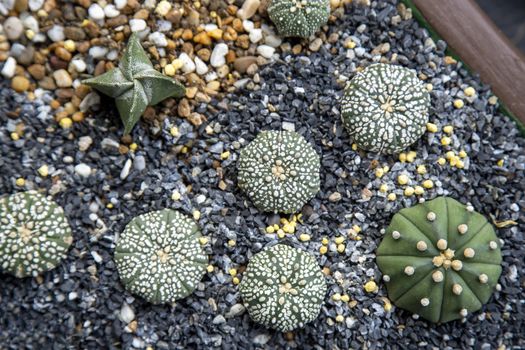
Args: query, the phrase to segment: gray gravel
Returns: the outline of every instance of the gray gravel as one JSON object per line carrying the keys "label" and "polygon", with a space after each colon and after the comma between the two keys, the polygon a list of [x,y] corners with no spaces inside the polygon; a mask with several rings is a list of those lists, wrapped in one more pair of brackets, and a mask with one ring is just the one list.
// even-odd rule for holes
{"label": "gray gravel", "polygon": [[[373,1],[372,8],[352,7],[347,17],[329,30],[340,38],[307,56],[281,55],[281,60],[261,70],[244,88],[224,101],[201,106],[197,112],[206,114],[208,121],[196,131],[184,119],[168,118],[160,135],[141,122],[132,135],[139,148],[134,154],[120,155],[116,149],[121,129],[115,109],[105,110],[70,130],[45,130],[55,123],[46,119],[47,109],[38,101],[31,103],[0,84],[0,194],[19,191],[14,179],[24,176],[27,189],[45,189],[64,207],[76,238],[67,258],[58,268],[35,279],[19,279],[0,274],[0,348],[61,349],[141,348],[170,349],[268,349],[283,348],[316,349],[378,348],[493,349],[502,345],[523,348],[525,323],[525,217],[525,143],[512,121],[487,102],[492,92],[462,66],[443,64],[445,42],[433,43],[414,20],[400,20],[393,1]],[[417,197],[403,197],[401,188],[395,189],[399,199],[389,203],[377,190],[381,181],[394,186],[397,175],[406,173],[419,182],[424,178],[414,172],[418,164],[424,164],[437,187],[424,193],[424,199],[447,194],[463,202],[469,201],[482,213],[497,221],[514,220],[519,224],[497,230],[503,244],[504,263],[499,289],[484,308],[463,321],[434,326],[394,307],[389,313],[384,310],[385,291],[373,254],[391,217],[397,210],[417,203]],[[322,156],[321,192],[303,208],[304,224],[298,225],[298,233],[309,233],[313,239],[307,243],[300,242],[297,235],[280,240],[315,253],[321,266],[330,268],[329,292],[319,318],[302,329],[286,335],[267,330],[251,322],[228,272],[233,266],[241,271],[252,255],[278,239],[263,232],[265,227],[279,219],[275,215],[259,213],[237,187],[235,163],[240,149],[261,130],[291,128],[303,135]],[[424,135],[411,149],[419,152],[415,163],[401,163],[394,157],[352,151],[351,141],[340,123],[337,99],[341,96],[344,80],[353,76],[357,68],[379,60],[371,51],[383,42],[391,45],[383,56],[425,74],[433,85],[431,121],[440,125],[454,125],[453,150],[465,149],[469,156],[464,170],[438,166],[435,161],[445,153],[439,142],[442,133]],[[176,208],[192,216],[195,210],[201,211],[199,223],[210,242],[206,248],[215,271],[206,275],[194,294],[172,306],[153,306],[123,291],[112,257],[116,239],[128,221],[138,214],[167,207]],[[360,241],[347,240],[346,252],[339,254],[331,242],[327,256],[318,253],[322,237],[344,236],[353,225],[361,226]],[[457,111],[452,104],[467,85],[475,87],[479,96]],[[330,299],[332,294],[346,292],[358,304],[353,308]],[[20,119],[26,124],[24,137],[14,143],[8,136]],[[379,181],[370,168],[377,162],[392,169]],[[380,287],[378,293],[366,293],[362,286],[373,277]],[[43,164],[49,165],[51,177],[41,178],[35,171]],[[347,51],[342,44],[350,34],[358,46]],[[78,164],[89,166],[92,174],[78,173]],[[168,131],[175,124],[181,135],[173,138]],[[12,119],[8,112],[20,107],[19,119]],[[346,318],[341,324],[333,321],[338,313]],[[220,158],[224,150],[232,152],[227,161]],[[172,200],[174,190],[181,194],[181,200]],[[505,161],[502,168],[495,163],[502,157]],[[229,247],[228,240],[235,240],[237,246]],[[221,179],[226,185],[225,191],[219,188]],[[179,152],[186,145],[189,153]]]}

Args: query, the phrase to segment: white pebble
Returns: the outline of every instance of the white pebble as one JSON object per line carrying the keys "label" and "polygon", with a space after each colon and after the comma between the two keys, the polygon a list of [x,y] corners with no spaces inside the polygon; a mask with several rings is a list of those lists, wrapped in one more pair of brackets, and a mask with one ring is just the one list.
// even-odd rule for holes
{"label": "white pebble", "polygon": [[8,58],[4,64],[1,73],[5,78],[11,78],[14,76],[16,68],[17,61],[12,57],[8,57]]}
{"label": "white pebble", "polygon": [[112,4],[107,4],[104,9],[104,13],[106,17],[111,18],[117,17],[120,13],[120,11]]}
{"label": "white pebble", "polygon": [[115,0],[114,2],[117,9],[119,9],[119,10],[124,8],[127,4],[127,0]]}
{"label": "white pebble", "polygon": [[273,55],[275,51],[275,48],[272,47],[267,45],[261,45],[257,47],[257,52],[262,56],[266,58],[271,58]]}
{"label": "white pebble", "polygon": [[28,16],[23,19],[23,23],[24,27],[31,30],[36,33],[39,31],[39,26],[38,22],[36,18],[32,16]]}
{"label": "white pebble", "polygon": [[206,74],[207,72],[208,74],[208,67],[199,57],[195,57],[195,61],[196,69],[197,74],[201,75],[201,76]]}
{"label": "white pebble", "polygon": [[152,42],[158,47],[166,47],[168,44],[167,40],[164,34],[159,32],[154,32],[148,36],[148,40]]}
{"label": "white pebble", "polygon": [[103,58],[108,52],[108,48],[100,46],[94,46],[89,49],[89,55],[94,58],[97,59]]}
{"label": "white pebble", "polygon": [[92,251],[91,254],[94,259],[96,263],[101,263],[103,260],[101,256],[95,251]]}
{"label": "white pebble", "polygon": [[123,304],[120,311],[119,317],[124,323],[128,324],[135,319],[135,315],[133,310],[127,303],[123,303]]}
{"label": "white pebble", "polygon": [[275,48],[280,46],[282,43],[282,39],[277,36],[272,34],[273,35],[267,35],[265,38],[265,44],[267,45]]}
{"label": "white pebble", "polygon": [[44,4],[44,0],[29,0],[28,3],[29,9],[34,12],[38,11],[43,5]]}
{"label": "white pebble", "polygon": [[91,137],[89,136],[83,136],[79,138],[78,145],[80,151],[83,152],[84,152],[92,145],[93,141]]}
{"label": "white pebble", "polygon": [[252,43],[256,43],[260,41],[263,38],[262,31],[261,29],[253,29],[249,34],[249,38]]}
{"label": "white pebble", "polygon": [[72,79],[68,72],[64,69],[61,69],[54,72],[53,73],[53,77],[58,87],[71,87],[73,83]]}
{"label": "white pebble", "polygon": [[91,5],[88,10],[89,17],[90,17],[95,20],[100,20],[104,19],[105,15],[104,11],[102,7],[96,3],[95,3]]}
{"label": "white pebble", "polygon": [[20,38],[23,33],[23,24],[21,20],[17,17],[13,16],[6,19],[3,24],[3,28],[6,35],[9,40],[16,40]]}
{"label": "white pebble", "polygon": [[146,24],[145,20],[141,19],[131,19],[129,22],[130,28],[132,32],[136,32],[145,30],[147,25]]}
{"label": "white pebble", "polygon": [[195,71],[196,67],[196,65],[192,59],[185,53],[181,53],[178,58],[182,61],[183,64],[182,67],[183,72],[188,73]]}
{"label": "white pebble", "polygon": [[86,178],[90,176],[91,172],[91,168],[86,164],[85,163],[81,163],[75,166],[75,173],[82,177]]}
{"label": "white pebble", "polygon": [[128,159],[125,164],[122,170],[121,169],[120,178],[122,180],[126,179],[129,174],[131,167],[132,163],[131,159]]}
{"label": "white pebble", "polygon": [[244,19],[248,19],[252,17],[257,11],[261,4],[261,0],[245,0],[243,4],[242,8],[237,11],[237,14],[239,18]]}
{"label": "white pebble", "polygon": [[213,67],[217,68],[223,66],[226,62],[225,57],[228,52],[228,46],[223,43],[219,43],[221,44],[217,44],[212,52],[210,59],[210,63]]}
{"label": "white pebble", "polygon": [[244,20],[242,23],[244,30],[249,33],[250,32],[254,29],[254,23],[252,21],[248,20]]}
{"label": "white pebble", "polygon": [[62,41],[65,39],[64,31],[64,27],[63,27],[59,25],[54,25],[47,33],[48,36],[53,42],[57,42]]}
{"label": "white pebble", "polygon": [[72,65],[75,70],[80,73],[85,71],[87,67],[86,63],[81,59],[73,59],[71,62]]}

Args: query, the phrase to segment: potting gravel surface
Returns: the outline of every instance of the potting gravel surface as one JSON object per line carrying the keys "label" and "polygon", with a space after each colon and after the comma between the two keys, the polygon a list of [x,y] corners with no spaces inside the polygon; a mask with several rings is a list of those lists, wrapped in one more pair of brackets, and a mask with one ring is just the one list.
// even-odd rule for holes
{"label": "potting gravel surface", "polygon": [[[174,116],[165,120],[160,136],[142,122],[133,130],[133,139],[138,145],[137,151],[122,155],[117,151],[122,128],[112,101],[103,98],[103,108],[69,130],[59,129],[49,116],[49,109],[41,99],[31,102],[8,88],[3,80],[0,89],[0,194],[39,188],[63,206],[73,229],[74,241],[67,258],[55,269],[36,278],[17,279],[9,275],[0,275],[0,349],[102,348],[209,349],[297,348],[302,349],[392,348],[489,349],[525,346],[525,241],[524,237],[525,143],[512,120],[500,113],[488,87],[459,64],[449,62],[443,41],[434,43],[413,19],[399,20],[395,2],[378,1],[367,7],[352,5],[344,19],[331,26],[327,35],[338,32],[339,38],[333,45],[325,42],[318,52],[295,57],[288,52],[259,72],[260,83],[251,81],[224,100],[201,105],[196,109],[209,119],[197,129],[185,120]],[[392,216],[397,210],[440,195],[452,196],[464,203],[471,202],[475,209],[500,224],[497,233],[503,241],[503,271],[497,290],[481,311],[469,315],[466,319],[436,326],[390,304],[375,261],[375,251]],[[430,121],[438,126],[453,125],[450,146],[441,146],[442,131],[428,132],[409,149],[418,152],[414,162],[401,162],[397,157],[352,150],[352,140],[341,125],[338,100],[345,82],[356,74],[356,69],[381,60],[413,68],[433,85]],[[173,305],[154,306],[124,291],[112,258],[117,238],[127,223],[138,214],[170,207],[197,218],[203,234],[210,239],[205,249],[215,270],[206,274],[195,293]],[[321,191],[302,209],[303,223],[298,223],[297,232],[282,239],[265,231],[266,227],[279,221],[280,216],[259,212],[237,187],[236,164],[240,150],[262,130],[284,129],[293,129],[305,137],[321,156]],[[328,292],[319,317],[304,328],[285,334],[266,329],[251,321],[229,271],[237,268],[239,280],[250,256],[280,241],[312,252],[327,275]],[[405,196],[396,179],[399,174],[407,174],[415,186],[428,178],[435,184],[422,195]],[[463,169],[437,163],[450,150],[467,152]],[[17,122],[8,114],[17,107],[21,108],[20,118],[26,125],[23,139],[14,142],[9,136]],[[338,253],[334,237],[345,236],[345,251]],[[333,294],[348,294],[351,302],[333,301]],[[467,98],[462,91],[467,86],[474,87],[478,95]],[[363,286],[374,279],[379,290],[367,292]],[[353,50],[342,46],[349,35],[357,45]],[[43,177],[35,170],[47,164],[50,176]],[[322,238],[328,238],[328,253],[320,254]],[[376,167],[390,167],[380,179],[375,174]],[[461,109],[452,104],[457,98],[466,103]],[[416,173],[417,166],[426,165],[426,174]],[[312,239],[303,243],[298,236],[307,233]],[[179,133],[174,138],[169,130],[177,125]],[[379,191],[380,184],[388,184],[387,194]],[[24,187],[17,186],[16,178],[25,178]],[[398,197],[393,201],[386,198],[392,192]]]}

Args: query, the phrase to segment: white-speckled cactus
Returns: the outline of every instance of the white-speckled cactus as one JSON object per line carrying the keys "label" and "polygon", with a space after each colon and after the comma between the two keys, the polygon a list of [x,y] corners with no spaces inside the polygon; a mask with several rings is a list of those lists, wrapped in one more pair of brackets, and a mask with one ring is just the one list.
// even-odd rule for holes
{"label": "white-speckled cactus", "polygon": [[314,256],[302,250],[282,244],[278,244],[253,256],[249,263],[240,286],[241,295],[251,317],[255,321],[268,327],[284,332],[299,328],[318,317],[327,289],[325,279]]}
{"label": "white-speckled cactus", "polygon": [[239,170],[238,179],[239,187],[245,191],[252,200],[256,207],[264,211],[288,213],[296,212],[320,190],[320,179],[319,175],[320,161],[319,157],[315,151],[301,135],[290,131],[263,131],[247,146],[241,152],[238,166]]}
{"label": "white-speckled cactus", "polygon": [[390,154],[400,152],[414,143],[423,135],[428,121],[430,101],[430,95],[413,70],[398,66],[387,64],[375,64],[368,67],[352,79],[346,88],[342,101],[342,122],[359,147],[366,150]]}
{"label": "white-speckled cactus", "polygon": [[166,209],[158,211],[150,212],[136,217],[128,224],[118,240],[115,255],[115,260],[121,279],[127,290],[155,304],[172,303],[191,294],[194,290],[204,274],[208,260],[199,242],[200,232],[197,226],[193,221],[177,211]]}
{"label": "white-speckled cactus", "polygon": [[285,37],[300,37],[307,38],[316,33],[323,25],[327,23],[330,13],[330,4],[329,0],[272,0],[268,8],[268,13],[272,21],[277,27],[279,34]]}
{"label": "white-speckled cactus", "polygon": [[451,198],[441,197],[409,208],[403,209],[394,216],[383,240],[377,250],[377,262],[384,276],[390,299],[398,306],[413,312],[433,322],[446,322],[463,317],[480,309],[489,299],[501,273],[501,254],[499,241],[492,226],[485,217],[475,211],[471,205],[464,205]]}
{"label": "white-speckled cactus", "polygon": [[62,209],[53,200],[33,191],[28,191],[14,194],[0,199],[0,269],[18,277],[36,276],[41,273],[55,268],[65,257],[72,242],[71,229]]}

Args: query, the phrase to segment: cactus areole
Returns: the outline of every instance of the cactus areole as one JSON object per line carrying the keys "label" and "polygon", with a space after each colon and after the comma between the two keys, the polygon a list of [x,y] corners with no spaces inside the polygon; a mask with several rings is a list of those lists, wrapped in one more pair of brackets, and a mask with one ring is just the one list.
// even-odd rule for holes
{"label": "cactus areole", "polygon": [[271,0],[270,4],[268,8],[268,13],[272,21],[276,26],[280,35],[287,37],[298,37],[307,38],[316,33],[323,25],[327,23],[330,13],[330,4],[329,0]]}
{"label": "cactus areole", "polygon": [[402,210],[394,216],[383,240],[377,250],[377,261],[387,287],[389,298],[398,306],[419,315],[432,322],[446,322],[464,317],[480,309],[489,299],[502,271],[501,264],[502,259],[499,241],[491,224],[469,204],[465,206],[452,198],[440,197],[439,198]]}
{"label": "cactus areole", "polygon": [[346,87],[342,101],[342,120],[345,127],[356,143],[361,148],[369,151],[392,154],[400,152],[414,143],[423,135],[428,121],[430,101],[430,95],[413,70],[398,66],[387,64],[373,64],[355,76]]}
{"label": "cactus areole", "polygon": [[251,317],[255,321],[268,327],[284,332],[298,328],[317,318],[327,290],[325,278],[314,256],[302,250],[282,244],[278,244],[255,255],[250,261],[240,286],[240,290],[243,300]]}
{"label": "cactus areole", "polygon": [[238,179],[239,187],[247,193],[257,208],[264,211],[288,213],[296,212],[320,190],[320,178],[319,174],[320,162],[319,156],[303,137],[292,131],[263,131],[247,146],[241,152],[238,166],[239,170]]}
{"label": "cactus areole", "polygon": [[194,222],[177,211],[165,209],[164,210],[151,212],[136,217],[128,224],[118,240],[115,255],[115,260],[120,277],[127,290],[155,304],[172,303],[191,294],[194,290],[204,274],[208,260],[199,242],[200,231]]}
{"label": "cactus areole", "polygon": [[72,242],[71,229],[62,208],[50,199],[34,191],[28,191],[14,194],[0,199],[0,269],[18,277],[36,276],[41,273],[55,268],[65,257]]}

